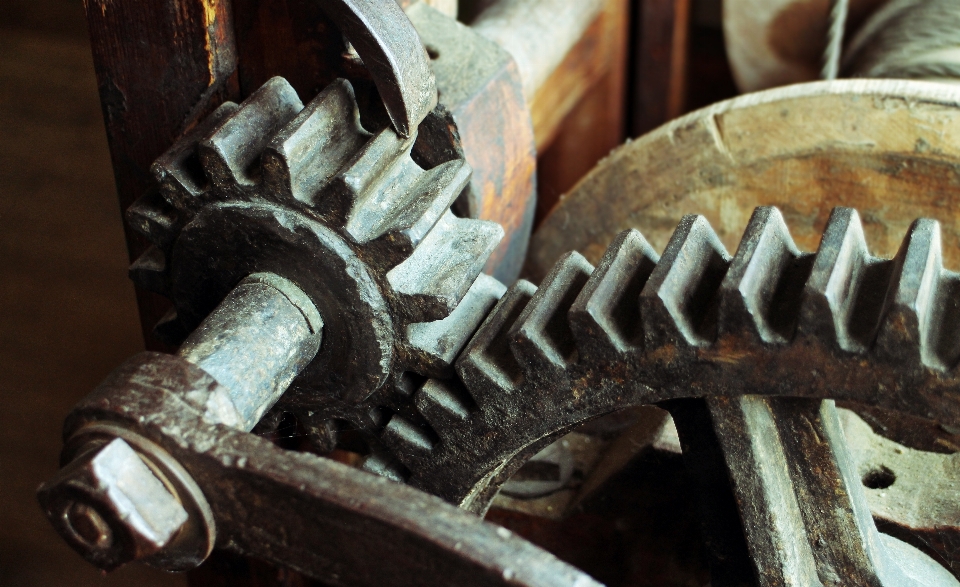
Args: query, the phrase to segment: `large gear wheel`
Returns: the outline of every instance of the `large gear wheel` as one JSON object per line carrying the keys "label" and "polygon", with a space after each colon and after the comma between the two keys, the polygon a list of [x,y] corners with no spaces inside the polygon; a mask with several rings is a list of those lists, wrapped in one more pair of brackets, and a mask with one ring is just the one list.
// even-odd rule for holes
{"label": "large gear wheel", "polygon": [[152,167],[160,189],[138,200],[126,214],[132,225],[154,245],[131,265],[130,275],[138,285],[171,298],[175,308],[156,328],[175,344],[199,323],[242,278],[256,272],[275,272],[295,282],[314,301],[323,318],[323,344],[317,356],[295,381],[276,410],[295,413],[320,449],[333,448],[340,420],[364,431],[378,430],[409,393],[412,378],[450,376],[454,358],[504,290],[502,284],[479,272],[504,233],[496,223],[455,217],[449,208],[469,180],[470,167],[458,158],[425,170],[410,157],[417,133],[404,140],[389,127],[372,133],[363,128],[352,87],[345,79],[334,82],[304,107],[293,88],[283,78],[273,78],[239,105],[227,102],[173,145]]}
{"label": "large gear wheel", "polygon": [[397,415],[386,425],[382,439],[411,473],[408,482],[468,509],[484,512],[499,487],[527,458],[580,423],[622,408],[681,398],[759,395],[843,399],[904,412],[955,426],[960,420],[960,378],[955,367],[960,355],[956,293],[960,276],[942,267],[939,223],[929,220],[916,220],[894,260],[870,256],[857,212],[849,208],[834,209],[817,253],[803,253],[795,246],[779,210],[769,207],[756,209],[735,256],[731,258],[703,216],[685,216],[660,258],[637,230],[624,231],[612,243],[596,268],[575,252],[561,258],[539,288],[523,280],[510,288],[461,354],[456,366],[461,381],[430,379],[413,396],[414,405],[432,429],[426,431]]}

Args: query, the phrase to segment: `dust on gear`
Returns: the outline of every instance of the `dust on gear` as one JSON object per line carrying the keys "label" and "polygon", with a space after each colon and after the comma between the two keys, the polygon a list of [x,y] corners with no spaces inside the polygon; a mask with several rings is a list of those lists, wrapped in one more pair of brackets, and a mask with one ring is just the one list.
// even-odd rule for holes
{"label": "dust on gear", "polygon": [[352,87],[345,79],[332,83],[305,107],[286,79],[273,78],[240,104],[226,103],[179,140],[152,165],[159,188],[136,202],[126,213],[130,224],[153,244],[129,269],[136,284],[169,297],[175,306],[155,331],[175,344],[194,328],[241,279],[254,272],[273,272],[293,281],[313,300],[324,320],[323,344],[316,358],[296,379],[274,412],[294,412],[320,449],[333,449],[341,420],[365,432],[377,431],[392,413],[403,408],[412,379],[450,376],[453,360],[505,287],[480,271],[504,233],[496,223],[455,217],[449,209],[468,181],[471,171],[464,159],[454,159],[425,170],[410,157],[417,135],[405,139],[388,127],[372,133],[363,128]]}
{"label": "dust on gear", "polygon": [[596,268],[575,252],[560,259],[539,288],[522,280],[508,290],[457,360],[458,380],[429,380],[413,395],[413,402],[429,429],[396,414],[385,427],[381,437],[403,468],[374,460],[367,465],[476,512],[484,512],[499,487],[531,455],[582,422],[622,408],[679,398],[760,395],[843,399],[901,411],[955,426],[960,420],[960,375],[955,367],[960,355],[960,312],[956,301],[960,275],[942,268],[939,224],[931,220],[915,221],[894,260],[870,256],[856,210],[835,208],[816,253],[802,253],[794,244],[777,208],[757,208],[735,255],[731,258],[703,216],[685,216],[660,258],[637,230],[624,231],[615,239]]}

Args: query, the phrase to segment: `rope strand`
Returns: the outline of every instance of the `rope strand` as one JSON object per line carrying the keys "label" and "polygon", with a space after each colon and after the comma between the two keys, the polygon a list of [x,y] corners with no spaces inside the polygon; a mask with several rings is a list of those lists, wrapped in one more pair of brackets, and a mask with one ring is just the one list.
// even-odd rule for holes
{"label": "rope strand", "polygon": [[830,22],[827,34],[827,40],[823,58],[823,67],[821,71],[821,79],[832,80],[837,78],[840,66],[844,33],[848,12],[848,0],[831,0]]}
{"label": "rope strand", "polygon": [[892,0],[875,13],[860,29],[849,44],[842,61],[842,72],[844,77],[895,78],[960,82],[960,2],[956,0]]}

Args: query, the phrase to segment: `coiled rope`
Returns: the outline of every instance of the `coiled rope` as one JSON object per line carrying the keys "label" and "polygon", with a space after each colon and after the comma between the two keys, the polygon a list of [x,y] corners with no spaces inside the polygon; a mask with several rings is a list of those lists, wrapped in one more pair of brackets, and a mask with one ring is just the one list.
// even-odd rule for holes
{"label": "coiled rope", "polygon": [[873,14],[856,33],[841,53],[843,30],[846,20],[847,0],[832,0],[830,22],[824,56],[823,79],[833,79],[838,74],[843,77],[896,78],[959,83],[960,79],[960,0],[891,0]]}

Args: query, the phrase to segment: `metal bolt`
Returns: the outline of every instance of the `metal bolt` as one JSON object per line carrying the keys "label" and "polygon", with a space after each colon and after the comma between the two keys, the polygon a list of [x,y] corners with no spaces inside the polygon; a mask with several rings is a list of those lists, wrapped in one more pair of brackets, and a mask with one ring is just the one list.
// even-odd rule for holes
{"label": "metal bolt", "polygon": [[113,543],[113,533],[109,526],[100,514],[90,505],[78,502],[73,502],[66,513],[67,522],[76,534],[78,539],[82,540],[87,548],[103,550],[109,549]]}
{"label": "metal bolt", "polygon": [[173,539],[188,520],[188,514],[177,498],[127,443],[118,438],[101,447],[88,451],[61,470],[57,477],[39,488],[38,497],[45,512],[57,530],[75,550],[91,563],[105,570],[112,570],[128,562],[146,557],[161,550]]}

